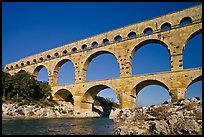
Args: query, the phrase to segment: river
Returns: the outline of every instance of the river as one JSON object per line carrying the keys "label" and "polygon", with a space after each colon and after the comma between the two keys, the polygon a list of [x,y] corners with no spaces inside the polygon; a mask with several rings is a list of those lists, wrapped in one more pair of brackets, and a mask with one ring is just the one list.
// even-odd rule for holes
{"label": "river", "polygon": [[101,117],[97,118],[66,118],[46,119],[33,119],[27,120],[23,119],[13,120],[2,120],[2,134],[5,135],[113,135],[113,128],[114,124],[113,120],[112,120],[107,117]]}

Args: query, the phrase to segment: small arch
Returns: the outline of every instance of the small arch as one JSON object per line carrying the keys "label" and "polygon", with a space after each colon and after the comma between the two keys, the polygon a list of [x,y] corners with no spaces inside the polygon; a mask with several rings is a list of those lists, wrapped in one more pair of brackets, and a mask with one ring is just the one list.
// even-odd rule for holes
{"label": "small arch", "polygon": [[13,69],[13,66],[11,66],[11,69]]}
{"label": "small arch", "polygon": [[27,71],[23,70],[21,70],[16,73],[25,73]]}
{"label": "small arch", "polygon": [[118,36],[115,36],[114,40],[116,41],[114,42],[118,42],[122,41],[122,37],[120,35],[116,35]]}
{"label": "small arch", "polygon": [[64,50],[63,53],[65,56],[67,54],[67,50]]}
{"label": "small arch", "polygon": [[[17,63],[16,66],[17,69],[19,67]],[[8,68],[8,67],[7,66],[7,68]]]}
{"label": "small arch", "polygon": [[92,45],[92,47],[97,47],[98,45],[98,43],[97,42],[93,42]]}
{"label": "small arch", "polygon": [[103,41],[104,46],[105,45],[108,45],[109,43],[109,41],[106,37]]}
{"label": "small arch", "polygon": [[33,62],[36,63],[38,61],[35,59],[33,59]]}
{"label": "small arch", "polygon": [[73,49],[72,47],[72,52],[75,52],[73,53],[77,52],[77,48],[75,46]]}
{"label": "small arch", "polygon": [[40,60],[43,61],[43,57],[40,57]]}
{"label": "small arch", "polygon": [[131,32],[128,34],[128,38],[131,39],[136,38],[136,33],[135,32]]}
{"label": "small arch", "polygon": [[192,19],[189,17],[184,17],[180,22],[180,26],[184,26],[192,23]]}
{"label": "small arch", "polygon": [[144,30],[144,35],[148,35],[153,33],[153,29],[149,27],[145,29]]}
{"label": "small arch", "polygon": [[24,66],[24,63],[22,61],[21,66]]}
{"label": "small arch", "polygon": [[30,61],[27,61],[27,65],[31,64],[30,63]]}
{"label": "small arch", "polygon": [[87,45],[85,44],[83,44],[82,47],[83,50],[87,50]]}
{"label": "small arch", "polygon": [[59,55],[59,53],[57,52],[54,54],[57,58]]}
{"label": "small arch", "polygon": [[47,55],[47,58],[50,59],[52,57],[49,55]]}
{"label": "small arch", "polygon": [[7,66],[6,69],[9,69]]}
{"label": "small arch", "polygon": [[165,23],[161,26],[161,30],[163,30],[163,31],[171,29],[171,24],[167,22]]}
{"label": "small arch", "polygon": [[[46,72],[46,74],[43,72],[44,73],[42,74],[47,76],[43,76],[43,79],[47,79],[47,80],[44,81],[48,81],[48,70],[46,67],[47,66],[41,65],[40,65],[36,67],[33,72],[33,76],[34,76],[36,80],[38,76],[39,79],[38,72],[39,74],[39,70],[40,72],[43,68]],[[45,78],[45,77],[46,77],[47,78]]]}

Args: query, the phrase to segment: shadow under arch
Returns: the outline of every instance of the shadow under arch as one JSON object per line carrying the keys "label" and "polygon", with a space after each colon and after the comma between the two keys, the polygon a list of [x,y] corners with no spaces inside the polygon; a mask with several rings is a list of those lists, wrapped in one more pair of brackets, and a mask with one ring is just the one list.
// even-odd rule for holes
{"label": "shadow under arch", "polygon": [[100,55],[105,54],[109,54],[114,56],[117,62],[119,67],[118,68],[118,73],[119,71],[118,75],[120,72],[119,68],[120,68],[117,56],[113,53],[109,51],[103,50],[99,51],[93,53],[86,58],[83,66],[83,69],[85,73],[85,76],[84,74],[86,81],[87,79],[87,75],[86,77],[88,67],[90,63],[92,60]]}
{"label": "shadow under arch", "polygon": [[[85,93],[82,98],[82,108],[84,109],[88,109],[93,111],[99,113],[101,117],[104,116],[109,116],[112,109],[114,109],[112,104],[111,104],[107,106],[101,105],[101,106],[103,110],[104,111],[101,111],[98,109],[94,107],[94,100],[96,99],[96,95],[101,91],[108,88],[112,89],[114,91],[112,88],[106,85],[96,85],[91,87],[85,92]],[[116,96],[118,95],[116,94],[118,93],[114,92]]]}
{"label": "shadow under arch", "polygon": [[[69,59],[63,59],[61,60],[55,65],[53,75],[54,76],[53,83],[56,85],[58,85],[58,76],[60,69],[62,65],[68,62],[71,62],[74,68],[74,73],[75,71],[75,67],[73,62]],[[75,83],[75,73],[74,76],[74,81],[71,83]]]}
{"label": "shadow under arch", "polygon": [[65,89],[61,89],[57,91],[54,95],[54,97],[59,101],[61,101],[64,102],[62,101],[69,102],[73,105],[74,105],[74,101],[73,96],[69,90]]}
{"label": "shadow under arch", "polygon": [[166,48],[166,50],[167,50],[169,54],[169,59],[170,57],[170,51],[167,44],[160,40],[156,39],[148,39],[146,40],[145,40],[141,42],[134,47],[131,52],[131,58],[133,58],[133,57],[137,50],[138,50],[142,47],[148,44],[159,44]]}
{"label": "shadow under arch", "polygon": [[25,70],[19,70],[17,73],[28,72]]}
{"label": "shadow under arch", "polygon": [[[158,80],[154,80],[150,79],[151,80],[145,80],[138,83],[133,89],[131,95],[133,97],[136,99],[137,99],[139,92],[144,88],[151,85],[157,85],[161,87],[162,87],[167,90],[169,96],[170,94],[169,89],[166,84]],[[149,96],[148,94],[147,96]]]}

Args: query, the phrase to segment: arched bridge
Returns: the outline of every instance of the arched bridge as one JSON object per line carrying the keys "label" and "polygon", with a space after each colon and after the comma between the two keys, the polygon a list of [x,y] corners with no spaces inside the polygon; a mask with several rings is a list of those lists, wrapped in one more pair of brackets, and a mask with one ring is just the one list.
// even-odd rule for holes
{"label": "arched bridge", "polygon": [[[73,99],[74,106],[75,110],[84,110],[82,109],[90,110],[92,107],[93,100],[97,93],[106,88],[110,88],[115,92],[120,104],[120,108],[131,108],[135,106],[135,99],[140,90],[144,87],[148,85],[156,84],[161,86],[168,90],[173,102],[183,99],[188,86],[197,81],[202,79],[202,68],[183,69],[183,53],[186,43],[194,36],[202,32],[202,5],[198,5],[190,8],[175,12],[162,16],[113,30],[71,43],[34,55],[27,57],[15,62],[6,65],[4,71],[8,72],[11,74],[17,73],[23,70],[37,77],[39,71],[45,66],[48,71],[48,83],[53,88],[51,92],[55,100],[66,100],[68,96]],[[132,59],[135,52],[146,44],[149,43],[158,43],[164,46],[169,54],[169,61],[171,65],[170,71],[136,76],[132,76]],[[108,79],[94,81],[86,81],[86,72],[89,64],[93,59],[102,54],[108,54],[106,53],[114,55],[119,65],[120,71],[120,78]],[[75,73],[75,83],[73,84],[58,85],[58,73],[61,66],[67,62],[73,62]],[[183,25],[183,22],[188,22],[188,24]]]}

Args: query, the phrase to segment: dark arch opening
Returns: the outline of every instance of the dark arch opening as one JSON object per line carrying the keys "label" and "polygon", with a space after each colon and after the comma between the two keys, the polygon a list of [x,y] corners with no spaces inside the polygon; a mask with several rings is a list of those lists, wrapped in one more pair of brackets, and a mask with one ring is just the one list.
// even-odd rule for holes
{"label": "dark arch opening", "polygon": [[97,47],[98,45],[98,43],[97,42],[93,42],[92,45],[92,47]]}
{"label": "dark arch opening", "polygon": [[27,72],[24,70],[20,70],[20,71],[17,72],[19,73]]}
{"label": "dark arch opening", "polygon": [[72,47],[72,52],[75,52],[73,53],[77,52],[77,48],[75,46],[73,49]]}
{"label": "dark arch opening", "polygon": [[184,17],[180,22],[180,26],[184,26],[192,23],[192,19],[189,17]]}
{"label": "dark arch opening", "polygon": [[54,95],[54,96],[58,101],[60,103],[64,103],[64,101],[69,104],[73,106],[74,105],[74,101],[73,96],[70,91],[69,91],[66,89],[61,89],[57,91]]}
{"label": "dark arch opening", "polygon": [[67,50],[64,50],[63,53],[65,56],[67,54]]}
{"label": "dark arch opening", "polygon": [[48,80],[48,72],[46,67],[42,65],[38,65],[40,66],[36,67],[33,73],[34,77],[39,81],[46,82],[47,84]]}
{"label": "dark arch opening", "polygon": [[54,77],[59,79],[55,79],[57,80],[57,84],[60,85],[66,84],[70,84],[75,82],[75,73],[74,64],[68,59],[64,59],[60,61],[59,61],[55,67],[54,72]]}
{"label": "dark arch opening", "polygon": [[171,29],[171,24],[169,23],[165,23],[161,26],[161,30],[163,30],[163,31]]}
{"label": "dark arch opening", "polygon": [[85,50],[87,50],[87,45],[85,43],[83,46],[82,44],[82,49]]}
{"label": "dark arch opening", "polygon": [[33,62],[36,63],[38,61],[35,59],[33,59]]}
{"label": "dark arch opening", "polygon": [[136,33],[134,32],[130,32],[128,35],[128,37],[129,39],[136,38]]}
{"label": "dark arch opening", "polygon": [[196,32],[190,36],[183,50],[183,67],[184,69],[195,68],[202,67],[202,34],[201,30],[200,30]]}
{"label": "dark arch opening", "polygon": [[106,37],[103,41],[104,46],[105,45],[108,45],[109,43],[109,41]]}
{"label": "dark arch opening", "polygon": [[49,55],[47,55],[47,58],[50,59],[52,57]]}
{"label": "dark arch opening", "polygon": [[102,79],[115,78],[120,76],[120,72],[119,65],[117,61],[117,58],[111,53],[107,51],[98,51],[90,56],[87,60],[84,67],[87,71],[86,78],[88,80],[97,80]]}
{"label": "dark arch opening", "polygon": [[[83,105],[82,106],[86,109],[92,109],[92,111],[96,112],[102,117],[109,117],[110,113],[112,109],[115,109],[119,107],[119,101],[118,101],[116,93],[109,87],[105,85],[97,85],[88,89],[87,91],[84,95],[82,101]],[[110,98],[111,97],[113,98]]]}
{"label": "dark arch opening", "polygon": [[60,55],[56,52],[54,55],[57,57]]}
{"label": "dark arch opening", "polygon": [[142,42],[134,48],[131,55],[132,59],[132,74],[134,75],[151,73],[167,71],[170,71],[171,69],[170,54],[167,45],[161,41],[150,39],[152,40],[147,40]]}
{"label": "dark arch opening", "polygon": [[30,61],[27,61],[27,65],[31,64],[30,63]]}
{"label": "dark arch opening", "polygon": [[40,60],[43,61],[43,57],[40,57]]}
{"label": "dark arch opening", "polygon": [[148,35],[153,33],[153,32],[152,28],[148,27],[150,28],[146,28],[144,31],[144,35]]}
{"label": "dark arch opening", "polygon": [[118,42],[122,41],[122,37],[120,35],[116,35],[118,36],[115,36],[114,40],[116,41],[114,42]]}
{"label": "dark arch opening", "polygon": [[200,76],[196,78],[189,84],[186,92],[184,98],[187,99],[194,97],[197,97],[201,99],[202,101],[202,76]]}
{"label": "dark arch opening", "polygon": [[168,90],[169,90],[167,86],[161,82],[156,80],[147,80],[138,84],[134,89],[134,91],[136,95],[136,106],[138,107],[145,106],[158,105],[164,103],[165,101],[170,102],[171,102],[171,96],[169,94]]}

